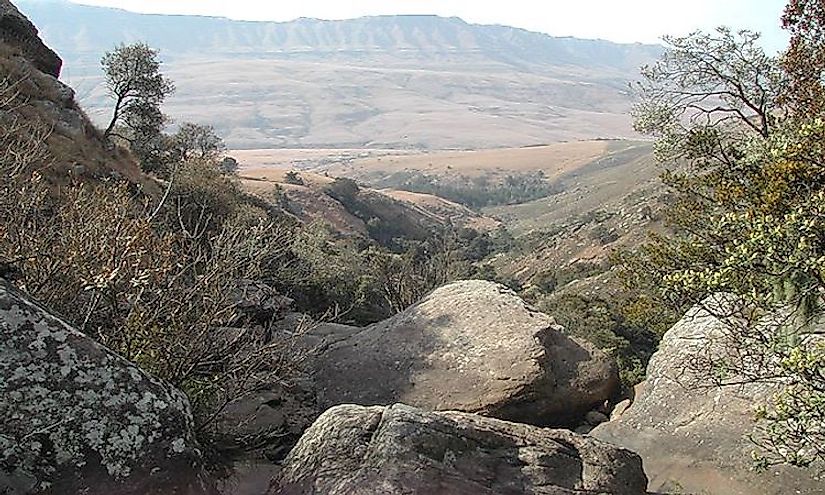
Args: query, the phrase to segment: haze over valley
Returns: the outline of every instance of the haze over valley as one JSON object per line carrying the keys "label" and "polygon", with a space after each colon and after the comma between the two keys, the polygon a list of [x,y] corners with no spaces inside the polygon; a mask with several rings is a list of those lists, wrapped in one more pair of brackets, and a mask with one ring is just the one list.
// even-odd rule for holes
{"label": "haze over valley", "polygon": [[430,16],[387,16],[338,21],[303,19],[285,23],[249,22],[190,16],[141,15],[125,11],[77,5],[61,0],[23,0],[20,7],[36,22],[45,40],[65,58],[64,79],[77,90],[79,99],[94,122],[105,123],[110,115],[99,65],[101,51],[123,42],[145,41],[160,50],[165,72],[176,82],[177,90],[165,108],[178,119],[213,125],[231,148],[327,147],[371,147],[432,149],[512,147],[581,139],[637,137],[630,127],[628,81],[638,78],[638,67],[655,59],[663,51],[660,46],[553,37],[510,27],[471,25],[459,19]]}

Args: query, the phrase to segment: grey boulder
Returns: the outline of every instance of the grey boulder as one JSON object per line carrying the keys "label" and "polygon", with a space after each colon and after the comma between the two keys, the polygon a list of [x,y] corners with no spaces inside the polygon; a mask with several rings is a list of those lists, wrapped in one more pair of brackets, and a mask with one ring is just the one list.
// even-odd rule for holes
{"label": "grey boulder", "polygon": [[306,432],[287,458],[280,474],[274,481],[269,495],[326,494],[427,494],[476,495],[539,494],[556,495],[593,494],[644,495],[647,482],[639,457],[633,453],[566,430],[555,430],[508,422],[460,412],[427,412],[401,404],[387,407],[343,405],[327,410]]}
{"label": "grey boulder", "polygon": [[590,345],[567,336],[551,317],[532,309],[513,292],[502,285],[484,281],[460,281],[439,288],[412,307],[389,319],[365,328],[326,333],[316,352],[314,380],[321,409],[344,403],[384,405],[400,402],[430,410],[460,410],[508,420],[540,425],[564,425],[576,423],[589,411],[612,396],[619,383],[615,362],[610,357]]}
{"label": "grey boulder", "polygon": [[189,403],[180,391],[152,377],[76,330],[0,279],[0,435],[0,492],[13,495],[39,493],[103,495],[174,494],[211,494],[211,488],[202,472],[200,454],[195,440]]}
{"label": "grey boulder", "polygon": [[[641,455],[650,481],[650,491],[669,493],[711,493],[715,495],[765,495],[798,494],[811,495],[825,493],[825,481],[815,479],[812,470],[778,466],[762,473],[754,471],[750,453],[757,447],[748,437],[753,432],[755,407],[769,401],[775,389],[762,383],[720,388],[692,370],[690,364],[697,354],[722,352],[719,342],[725,323],[697,305],[665,334],[648,367],[647,378],[631,406],[591,432],[594,437],[625,447]],[[718,301],[709,300],[702,306],[718,306]]]}

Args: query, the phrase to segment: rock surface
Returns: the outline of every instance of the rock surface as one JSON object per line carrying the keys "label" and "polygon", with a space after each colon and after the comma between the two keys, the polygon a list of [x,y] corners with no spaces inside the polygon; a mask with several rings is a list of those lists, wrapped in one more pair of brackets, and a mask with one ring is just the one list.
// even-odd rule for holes
{"label": "rock surface", "polygon": [[30,60],[37,69],[56,78],[59,77],[62,65],[62,61],[55,52],[48,48],[40,39],[36,28],[9,0],[0,0],[0,40],[20,50],[24,57]]}
{"label": "rock surface", "polygon": [[0,468],[0,492],[15,495],[42,492],[60,494],[203,494],[211,492],[200,471],[200,457],[194,437],[189,403],[181,392],[155,379],[85,336],[0,280]]}
{"label": "rock surface", "polygon": [[697,350],[711,350],[724,323],[697,307],[692,310],[665,334],[648,367],[646,381],[631,406],[611,421],[598,426],[590,433],[595,437],[632,450],[642,456],[650,482],[649,490],[657,492],[710,493],[717,495],[737,495],[822,494],[825,490],[825,481],[813,479],[810,471],[787,467],[777,467],[764,474],[752,472],[751,452],[756,448],[746,437],[752,432],[755,406],[766,403],[773,390],[763,385],[749,385],[745,387],[721,388],[710,387],[708,383],[698,388],[697,377],[686,369]]}
{"label": "rock surface", "polygon": [[305,434],[287,458],[282,471],[273,484],[270,495],[320,494],[445,494],[460,495],[541,494],[568,495],[588,493],[592,494],[637,495],[644,494],[647,481],[638,455],[565,430],[554,430],[507,422],[459,412],[426,412],[401,404],[386,407],[338,406],[324,413]]}
{"label": "rock surface", "polygon": [[460,410],[508,420],[541,425],[565,425],[578,421],[590,410],[610,397],[619,385],[615,364],[608,356],[589,345],[566,336],[550,317],[531,309],[513,292],[501,285],[484,281],[460,281],[437,289],[417,304],[392,318],[355,332],[348,331],[338,340],[333,332],[317,356],[317,370],[314,379],[318,392],[318,403],[323,409],[345,403],[384,405],[400,402],[430,410]]}
{"label": "rock surface", "polygon": [[121,178],[139,186],[148,193],[158,193],[158,184],[143,174],[134,158],[105,140],[76,102],[74,91],[57,79],[62,62],[59,57],[42,43],[34,26],[7,0],[0,0],[0,100],[5,101],[7,109],[0,115],[0,125],[7,129],[14,129],[24,122],[27,134],[41,136],[51,155],[39,172],[51,183],[67,183],[80,178],[91,181]]}

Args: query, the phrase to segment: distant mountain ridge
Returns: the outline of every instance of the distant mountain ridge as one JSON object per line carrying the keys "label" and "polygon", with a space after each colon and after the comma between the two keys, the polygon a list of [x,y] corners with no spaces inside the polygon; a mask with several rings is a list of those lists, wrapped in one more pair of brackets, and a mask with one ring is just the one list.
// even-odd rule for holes
{"label": "distant mountain ridge", "polygon": [[[200,70],[198,79],[211,78],[216,74],[248,73],[252,79],[247,92],[235,88],[216,104],[241,120],[243,129],[228,139],[238,146],[316,146],[373,145],[443,147],[473,147],[485,144],[472,136],[471,122],[462,119],[463,134],[440,139],[413,129],[402,132],[399,112],[409,114],[410,104],[419,111],[436,103],[433,113],[456,113],[443,107],[445,102],[463,105],[463,113],[481,114],[478,124],[484,136],[501,126],[513,130],[528,123],[523,141],[515,135],[492,140],[491,146],[526,144],[569,137],[615,137],[631,133],[625,118],[620,130],[614,123],[627,108],[626,80],[634,76],[639,66],[655,58],[663,50],[660,46],[562,38],[505,26],[469,24],[460,19],[431,16],[383,16],[334,21],[303,18],[288,22],[237,21],[224,18],[193,16],[146,15],[115,9],[79,5],[62,0],[21,0],[17,5],[35,22],[47,43],[58,51],[67,63],[66,75],[79,90],[93,116],[105,107],[99,85],[97,62],[103,52],[122,42],[145,41],[160,50],[181,90],[173,104],[188,119],[204,120],[203,112],[189,107],[196,101],[216,107],[215,97],[208,99],[201,82],[190,86],[183,79],[192,79],[192,70]],[[549,117],[569,113],[547,107],[570,105],[570,98],[575,109],[609,114],[609,125],[575,123],[563,131],[541,132],[513,103],[538,103]],[[290,79],[287,102],[281,117],[273,118],[274,108],[234,115],[239,103],[251,94],[262,96],[260,75]],[[322,123],[307,117],[321,100],[342,100],[337,87],[364,87],[362,96],[343,94],[343,120]],[[392,132],[379,132],[373,139],[368,130],[387,127],[374,121],[393,112]],[[420,79],[424,70],[433,81],[409,91],[404,79]],[[591,85],[579,96],[569,91],[570,84]],[[283,97],[283,88],[271,87],[273,97]],[[483,83],[468,85],[466,79],[471,75]],[[272,61],[270,75],[259,63]],[[300,108],[296,115],[290,102],[297,98]],[[383,70],[387,77],[375,79],[375,70]],[[387,104],[387,98],[398,101],[397,109]],[[390,70],[407,72],[400,80]],[[581,133],[576,126],[598,129]],[[293,113],[286,126],[282,117]],[[230,128],[212,119],[219,128]],[[305,64],[321,64],[325,67],[310,67]],[[486,87],[482,81],[493,76]],[[518,125],[501,119],[521,121]],[[368,129],[351,129],[364,124]]]}

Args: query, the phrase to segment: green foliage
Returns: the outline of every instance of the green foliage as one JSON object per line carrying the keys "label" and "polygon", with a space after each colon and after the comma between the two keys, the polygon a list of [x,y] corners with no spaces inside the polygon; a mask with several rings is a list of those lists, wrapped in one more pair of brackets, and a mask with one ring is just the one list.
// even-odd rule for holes
{"label": "green foliage", "polygon": [[610,300],[606,298],[567,293],[546,298],[540,301],[539,308],[554,317],[570,334],[589,341],[615,358],[620,372],[620,378],[625,389],[629,390],[638,383],[644,380],[646,366],[658,343],[659,336],[650,330],[647,321],[639,318],[634,314],[631,300]]}
{"label": "green foliage", "polygon": [[458,236],[451,232],[434,232],[424,241],[405,239],[395,252],[369,241],[337,239],[323,223],[315,223],[298,230],[291,249],[291,259],[286,263],[290,268],[272,275],[273,282],[280,290],[294,298],[298,309],[316,316],[336,316],[339,320],[354,324],[367,324],[379,321],[405,309],[439,286],[457,279],[495,277],[494,273],[486,272],[475,263],[480,253],[474,243],[483,234],[476,234],[472,238]]}
{"label": "green foliage", "polygon": [[825,394],[825,363],[819,326],[825,278],[825,125],[819,116],[804,109],[792,91],[781,94],[785,80],[796,76],[782,72],[779,62],[765,55],[756,43],[757,37],[745,31],[735,35],[724,28],[716,36],[697,33],[685,38],[668,39],[672,48],[661,62],[643,72],[645,80],[639,87],[642,101],[636,110],[637,128],[657,137],[657,150],[667,169],[662,179],[672,188],[674,201],[668,216],[673,234],[655,237],[641,250],[641,257],[627,265],[641,278],[648,278],[649,293],[679,311],[715,293],[734,294],[742,304],[735,314],[716,314],[729,323],[720,343],[726,348],[723,355],[696,359],[695,368],[720,384],[731,382],[768,382],[781,388],[770,406],[759,412],[755,440],[762,449],[755,455],[761,466],[784,462],[803,466],[825,462],[822,437]]}
{"label": "green foliage", "polygon": [[548,182],[542,171],[509,174],[499,181],[486,176],[469,178],[461,177],[456,180],[446,180],[442,177],[412,171],[398,172],[376,184],[381,187],[390,187],[413,192],[431,194],[474,208],[501,205],[519,204],[542,198],[558,192],[557,187]]}
{"label": "green foliage", "polygon": [[213,127],[189,122],[184,122],[170,138],[167,146],[171,161],[175,162],[186,161],[191,159],[206,160],[218,160],[226,147],[221,137],[217,135]]}
{"label": "green foliage", "polygon": [[104,133],[105,138],[118,137],[128,143],[147,171],[153,171],[162,167],[165,147],[162,131],[168,121],[159,108],[167,96],[174,92],[174,84],[161,74],[158,52],[144,43],[136,43],[129,45],[122,44],[102,57],[101,63],[106,79],[106,85],[109,95],[115,102],[111,121]]}

